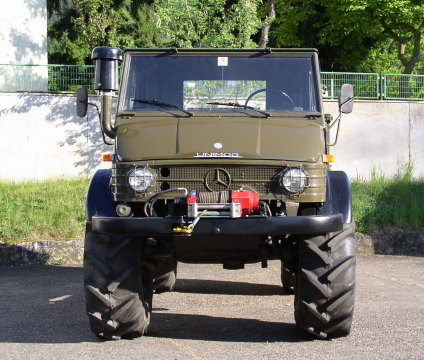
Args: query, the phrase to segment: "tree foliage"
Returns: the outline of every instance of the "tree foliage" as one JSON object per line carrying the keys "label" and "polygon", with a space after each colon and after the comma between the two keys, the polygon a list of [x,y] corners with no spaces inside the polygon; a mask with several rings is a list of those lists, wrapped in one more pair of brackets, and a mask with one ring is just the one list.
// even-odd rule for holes
{"label": "tree foliage", "polygon": [[[386,45],[381,58],[391,62],[386,64],[387,68],[394,67],[402,68],[403,73],[411,73],[420,59],[422,36],[424,29],[424,0],[340,0],[336,1],[316,0],[276,0],[277,15],[276,26],[273,33],[277,45],[302,46],[309,45],[311,40],[317,44],[337,50],[339,56],[334,57],[334,62],[340,63],[346,68],[361,68],[363,60],[370,57],[377,59],[383,43]],[[393,64],[393,55],[396,49],[397,59]]]}
{"label": "tree foliage", "polygon": [[320,49],[322,69],[328,71],[347,71],[409,73],[424,73],[424,60],[421,54],[422,36],[424,29],[424,0],[247,0],[47,0],[49,14],[56,14],[49,19],[54,19],[48,29],[49,41],[49,63],[81,64],[90,63],[90,53],[93,46],[108,45],[124,48],[167,47],[173,46],[185,48],[197,47],[224,48],[287,47],[312,47]]}
{"label": "tree foliage", "polygon": [[61,15],[49,28],[50,45],[49,50],[49,62],[54,63],[81,64],[90,62],[90,52],[93,47],[104,45],[126,48],[135,48],[167,46],[173,46],[190,48],[195,47],[257,47],[256,43],[250,37],[259,30],[262,24],[257,14],[258,7],[262,0],[235,0],[231,1],[219,0],[155,0],[151,2],[142,0],[74,0],[71,8],[61,11],[58,0],[48,0],[53,3],[52,8]]}
{"label": "tree foliage", "polygon": [[90,49],[96,46],[104,46],[108,45],[117,47],[119,40],[117,36],[119,23],[118,22],[118,11],[114,9],[112,0],[77,0],[75,3],[74,8],[78,15],[78,16],[72,19],[75,28],[79,31],[81,35],[78,40],[82,45],[86,43]]}
{"label": "tree foliage", "polygon": [[162,34],[166,36],[165,40],[167,45],[185,48],[197,47],[226,48],[236,48],[257,47],[257,44],[251,40],[251,36],[257,32],[261,26],[261,22],[257,14],[258,6],[262,0],[240,0],[236,1],[214,0],[206,0],[202,1],[194,0],[155,0],[153,4],[156,12],[157,24]]}
{"label": "tree foliage", "polygon": [[73,7],[60,12],[57,20],[49,26],[48,33],[50,41],[49,52],[49,63],[79,64],[90,63],[90,56],[92,48],[96,46],[114,46],[122,48],[141,47],[155,47],[161,44],[158,31],[153,18],[153,12],[148,2],[140,0],[73,0]]}

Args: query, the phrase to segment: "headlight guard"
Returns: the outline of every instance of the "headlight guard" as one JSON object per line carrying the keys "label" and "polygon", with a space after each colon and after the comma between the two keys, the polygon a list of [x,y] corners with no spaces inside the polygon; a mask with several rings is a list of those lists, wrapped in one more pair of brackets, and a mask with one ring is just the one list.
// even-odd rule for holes
{"label": "headlight guard", "polygon": [[288,193],[292,195],[301,193],[305,191],[309,184],[309,175],[304,170],[297,168],[291,168],[283,173],[280,177],[280,184]]}
{"label": "headlight guard", "polygon": [[152,174],[153,173],[145,168],[138,168],[129,173],[128,178],[128,183],[130,187],[134,190],[138,192],[142,192],[145,191],[153,185],[155,184],[155,176]]}

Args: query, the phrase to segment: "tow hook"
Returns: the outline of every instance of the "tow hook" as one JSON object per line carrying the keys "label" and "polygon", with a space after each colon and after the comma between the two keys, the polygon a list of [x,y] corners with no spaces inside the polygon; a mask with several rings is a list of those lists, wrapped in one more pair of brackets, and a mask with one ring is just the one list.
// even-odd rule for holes
{"label": "tow hook", "polygon": [[204,210],[191,222],[184,222],[183,217],[180,218],[180,226],[173,228],[173,232],[180,233],[188,235],[191,234],[195,226],[198,222],[199,221],[201,216],[205,214],[207,211],[208,210]]}

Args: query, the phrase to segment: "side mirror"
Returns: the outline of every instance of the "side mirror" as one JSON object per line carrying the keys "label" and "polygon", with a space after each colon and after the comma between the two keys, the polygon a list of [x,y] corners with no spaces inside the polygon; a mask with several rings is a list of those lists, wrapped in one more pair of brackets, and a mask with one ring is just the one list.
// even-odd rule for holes
{"label": "side mirror", "polygon": [[340,111],[345,114],[348,114],[352,112],[353,108],[354,93],[353,86],[350,84],[342,84],[340,88],[338,102]]}
{"label": "side mirror", "polygon": [[78,89],[77,94],[77,98],[76,111],[78,116],[81,117],[85,117],[87,113],[88,103],[88,93],[87,88],[84,86]]}

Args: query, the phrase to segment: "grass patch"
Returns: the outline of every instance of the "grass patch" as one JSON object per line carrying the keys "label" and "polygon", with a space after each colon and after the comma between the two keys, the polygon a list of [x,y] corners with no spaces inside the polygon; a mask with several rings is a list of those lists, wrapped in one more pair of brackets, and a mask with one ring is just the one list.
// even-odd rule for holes
{"label": "grass patch", "polygon": [[404,171],[394,178],[388,178],[378,171],[374,170],[371,175],[371,180],[367,182],[361,181],[355,181],[351,183],[353,202],[353,210],[356,222],[356,229],[360,232],[366,232],[373,228],[377,228],[381,229],[390,226],[397,227],[403,229],[422,230],[424,222],[424,179],[414,179],[412,175],[412,166],[408,166]]}
{"label": "grass patch", "polygon": [[65,240],[83,238],[85,226],[85,200],[89,182],[89,179],[82,179],[68,180],[62,179],[39,182],[30,182],[22,183],[0,182],[0,241],[7,244],[12,244],[23,241],[42,240]]}

